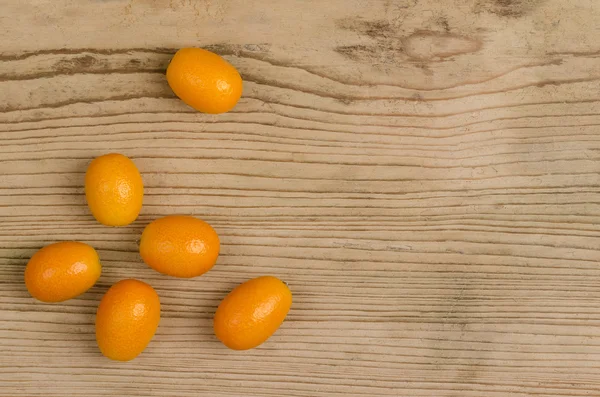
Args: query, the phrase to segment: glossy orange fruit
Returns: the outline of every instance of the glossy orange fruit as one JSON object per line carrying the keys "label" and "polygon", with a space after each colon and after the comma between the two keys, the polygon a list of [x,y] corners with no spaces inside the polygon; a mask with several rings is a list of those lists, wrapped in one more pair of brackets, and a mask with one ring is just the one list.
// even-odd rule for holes
{"label": "glossy orange fruit", "polygon": [[214,114],[228,112],[236,105],[242,94],[242,78],[234,66],[218,55],[212,52],[198,48],[182,48],[174,55],[167,69],[166,75],[168,83],[176,95],[188,105],[201,112]]}
{"label": "glossy orange fruit", "polygon": [[24,277],[26,286],[30,294],[38,300],[46,302],[61,302],[75,297],[83,293],[93,286],[100,276],[101,272],[101,266],[97,252],[89,245],[78,242],[60,242],[43,247],[32,256],[26,267]]}
{"label": "glossy orange fruit", "polygon": [[103,355],[111,359],[121,361],[129,361],[138,356],[147,346],[156,332],[160,319],[160,301],[156,292],[149,284],[133,279],[117,281],[106,293],[99,304],[96,317],[96,337],[98,345]]}
{"label": "glossy orange fruit", "polygon": [[98,157],[92,161],[88,167],[85,177],[85,192],[88,205],[93,215],[99,223],[109,226],[122,226],[130,224],[137,218],[142,207],[143,197],[143,184],[141,176],[133,161],[121,154],[112,153]]}
{"label": "glossy orange fruit", "polygon": [[214,317],[214,331],[216,336],[228,347],[235,350],[245,350],[253,348],[265,342],[282,324],[292,304],[292,295],[287,285],[277,278],[270,276],[263,276],[248,281],[238,286],[226,296],[219,306]]}
{"label": "glossy orange fruit", "polygon": [[158,272],[172,276],[186,278],[196,277],[210,270],[215,264],[219,254],[220,246],[219,237],[213,228],[207,223],[191,216],[183,216],[175,215],[161,218],[154,221],[147,226],[143,232],[140,242],[140,254],[145,263]]}

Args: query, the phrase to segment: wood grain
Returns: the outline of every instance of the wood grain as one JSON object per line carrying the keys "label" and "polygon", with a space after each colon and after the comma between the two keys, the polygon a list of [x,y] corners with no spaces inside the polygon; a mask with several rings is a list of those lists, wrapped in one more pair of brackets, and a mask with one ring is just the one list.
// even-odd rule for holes
{"label": "wood grain", "polygon": [[[0,396],[281,396],[540,397],[600,396],[600,45],[597,40],[600,5],[593,0],[322,1],[97,0],[7,1],[0,3],[0,351]],[[290,283],[295,302],[285,325],[264,346],[249,352],[230,352],[212,334],[212,316],[220,299],[236,284],[261,274],[275,274]],[[113,363],[99,355],[94,338],[94,315],[100,297],[115,281],[135,276],[154,285],[164,307],[158,334],[145,352],[131,363]],[[216,267],[201,279],[181,280],[161,276],[143,265],[136,250],[142,227],[159,216],[176,213],[197,215],[214,225],[222,239],[222,254]],[[172,54],[182,46],[200,46],[222,54],[239,69],[245,81],[243,99],[231,113],[217,116],[197,114],[173,96],[163,74]],[[48,242],[72,239],[88,242],[99,250],[104,267],[100,281],[90,292],[63,304],[45,305],[30,298],[22,282],[23,269],[33,252]],[[82,189],[85,167],[93,157],[108,152],[122,152],[139,164],[147,188],[141,217],[129,228],[105,228],[95,222],[86,207]]]}

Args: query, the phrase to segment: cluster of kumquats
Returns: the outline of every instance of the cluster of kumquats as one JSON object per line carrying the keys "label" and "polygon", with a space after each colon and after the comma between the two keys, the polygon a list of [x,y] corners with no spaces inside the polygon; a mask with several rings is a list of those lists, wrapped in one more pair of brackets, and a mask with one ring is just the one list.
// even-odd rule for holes
{"label": "cluster of kumquats", "polygon": [[[108,358],[121,361],[131,360],[142,352],[154,336],[160,321],[160,299],[155,290],[144,282],[127,278],[110,287],[99,303],[96,316],[96,338],[100,351]],[[263,276],[245,282],[229,293],[219,305],[214,316],[214,330],[218,339],[231,349],[242,350],[254,348],[267,340],[282,324],[291,306],[292,296],[286,284],[273,276]],[[139,247],[141,257],[148,266],[161,273],[175,277],[190,278],[200,276],[214,266],[219,255],[220,243],[218,235],[208,223],[194,217],[177,215],[160,218],[147,225],[142,234]],[[173,90],[185,103],[202,112],[221,113],[231,110],[240,98],[242,91],[242,79],[234,67],[218,55],[198,48],[184,48],[176,53],[167,70],[167,81]],[[43,302],[62,302],[82,294],[95,284],[101,273],[101,263],[96,249],[84,243],[68,241],[55,243],[42,248],[33,255],[25,268],[25,285],[32,296]],[[143,203],[143,181],[136,166],[127,156],[112,153],[98,157],[89,164],[85,177],[85,193],[89,209],[99,223],[109,226],[125,226],[137,219]]]}

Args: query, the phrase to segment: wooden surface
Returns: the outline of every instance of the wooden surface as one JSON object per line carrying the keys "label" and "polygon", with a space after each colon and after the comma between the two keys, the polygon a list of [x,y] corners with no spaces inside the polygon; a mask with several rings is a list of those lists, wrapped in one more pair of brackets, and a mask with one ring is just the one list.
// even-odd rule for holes
{"label": "wooden surface", "polygon": [[[4,0],[0,8],[0,396],[166,396],[277,397],[282,396],[541,397],[600,396],[600,27],[600,4],[595,0],[374,0],[280,1],[208,0]],[[286,323],[266,345],[249,352],[229,352],[212,335],[212,316],[220,299],[236,284],[263,273],[279,276],[290,284],[295,301]],[[155,339],[137,360],[127,363],[112,362],[100,356],[94,340],[94,315],[100,296],[117,280],[131,277],[143,279],[157,288],[163,303],[162,321]],[[218,265],[203,277],[188,281],[164,277],[147,268],[138,257],[136,240],[149,220],[171,213],[194,214],[213,224],[223,240]],[[174,97],[163,76],[171,55],[182,46],[201,46],[222,54],[239,69],[245,80],[243,98],[233,112],[213,117],[196,113]],[[72,239],[85,241],[98,248],[105,269],[99,283],[86,294],[63,304],[45,305],[30,298],[22,282],[24,266],[33,252],[48,242]],[[86,166],[94,156],[118,151],[135,159],[146,183],[145,205],[139,219],[129,228],[107,228],[95,223],[85,204],[82,186]]]}

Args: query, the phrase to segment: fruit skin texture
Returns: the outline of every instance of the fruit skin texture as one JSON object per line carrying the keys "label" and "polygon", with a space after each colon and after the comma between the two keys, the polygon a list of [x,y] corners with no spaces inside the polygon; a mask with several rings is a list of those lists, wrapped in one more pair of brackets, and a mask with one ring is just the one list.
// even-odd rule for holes
{"label": "fruit skin texture", "polygon": [[158,219],[149,224],[143,232],[140,242],[140,254],[145,263],[158,272],[175,277],[188,278],[199,276],[213,267],[219,255],[220,245],[219,237],[215,231],[208,223],[191,216],[172,215]]}
{"label": "fruit skin texture", "polygon": [[215,114],[228,112],[236,105],[242,94],[242,79],[236,68],[218,55],[209,51],[198,48],[184,48],[177,51],[167,69],[166,76],[170,87],[179,98],[188,105],[201,112]]}
{"label": "fruit skin texture", "polygon": [[29,261],[26,267],[24,277],[26,286],[30,294],[35,298],[44,302],[61,302],[75,297],[83,293],[93,286],[100,276],[101,272],[101,266],[98,255],[94,248],[81,242],[59,242],[44,247],[36,252]]}
{"label": "fruit skin texture", "polygon": [[121,154],[112,153],[98,157],[92,161],[88,167],[85,177],[85,192],[88,205],[93,215],[99,223],[109,226],[122,226],[130,224],[137,218],[142,207],[143,199],[143,182],[139,171],[131,159]]}
{"label": "fruit skin texture", "polygon": [[146,283],[133,279],[126,279],[116,283],[106,292],[99,305],[96,316],[96,340],[103,355],[111,359],[121,361],[128,361],[134,359],[144,350],[155,334],[160,320],[160,304],[159,297],[154,289]]}
{"label": "fruit skin texture", "polygon": [[245,350],[253,348],[265,342],[282,324],[292,304],[292,295],[287,285],[277,278],[272,276],[263,276],[248,281],[238,286],[226,296],[219,306],[214,317],[214,332],[218,339],[231,349],[238,350]]}

